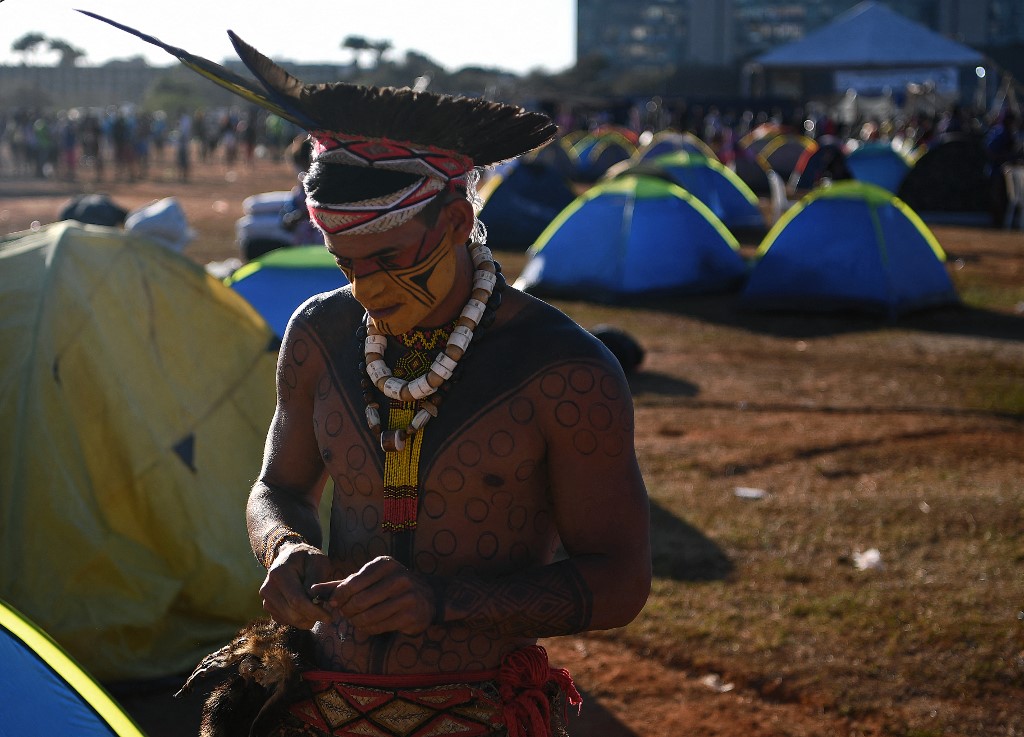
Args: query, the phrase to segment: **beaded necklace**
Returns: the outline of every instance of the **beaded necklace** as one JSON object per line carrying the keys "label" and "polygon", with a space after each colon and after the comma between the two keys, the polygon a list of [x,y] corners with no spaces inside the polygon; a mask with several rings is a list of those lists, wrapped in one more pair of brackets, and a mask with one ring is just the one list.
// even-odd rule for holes
{"label": "beaded necklace", "polygon": [[[419,494],[419,454],[422,441],[422,430],[432,417],[436,417],[444,394],[448,391],[459,366],[478,328],[485,329],[493,322],[495,311],[500,304],[504,280],[490,250],[482,244],[476,244],[470,253],[475,267],[471,297],[457,319],[447,326],[430,331],[418,331],[395,338],[411,349],[396,365],[394,373],[384,360],[388,340],[366,316],[356,334],[365,355],[358,371],[366,376],[361,380],[367,425],[372,433],[378,436],[385,455],[383,529],[391,531],[415,529]],[[389,399],[388,428],[382,429],[380,405],[373,393],[374,387]],[[431,350],[443,341],[444,345],[428,366],[426,359]]]}

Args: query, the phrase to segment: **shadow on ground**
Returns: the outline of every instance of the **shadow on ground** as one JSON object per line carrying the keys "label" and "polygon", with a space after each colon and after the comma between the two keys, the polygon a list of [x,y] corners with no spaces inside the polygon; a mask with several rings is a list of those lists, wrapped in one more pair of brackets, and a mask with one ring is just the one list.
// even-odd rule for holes
{"label": "shadow on ground", "polygon": [[651,505],[651,537],[653,572],[655,577],[689,582],[720,580],[726,578],[733,570],[733,565],[722,549],[697,529],[652,500]]}
{"label": "shadow on ground", "polygon": [[804,339],[883,329],[898,328],[939,334],[1024,341],[1024,317],[964,306],[950,306],[919,311],[894,319],[843,312],[813,313],[801,312],[757,312],[741,308],[737,292],[686,298],[669,298],[637,300],[616,305],[651,309],[688,317],[705,322],[727,326],[776,337]]}

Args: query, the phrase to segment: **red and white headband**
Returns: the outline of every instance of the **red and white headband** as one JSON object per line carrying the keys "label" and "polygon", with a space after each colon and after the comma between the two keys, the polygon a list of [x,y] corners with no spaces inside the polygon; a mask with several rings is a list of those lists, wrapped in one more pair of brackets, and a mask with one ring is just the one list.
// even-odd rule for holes
{"label": "red and white headband", "polygon": [[441,192],[462,181],[473,168],[472,160],[453,152],[427,146],[378,138],[352,137],[335,132],[311,131],[313,161],[388,170],[418,175],[419,179],[398,191],[370,199],[349,203],[324,203],[307,196],[307,207],[314,222],[328,234],[362,234],[382,232],[407,222]]}

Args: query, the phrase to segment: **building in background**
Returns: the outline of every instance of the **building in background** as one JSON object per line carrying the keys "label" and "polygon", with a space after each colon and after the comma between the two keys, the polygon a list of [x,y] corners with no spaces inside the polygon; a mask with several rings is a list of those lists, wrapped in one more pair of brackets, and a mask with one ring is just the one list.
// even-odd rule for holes
{"label": "building in background", "polygon": [[[577,60],[602,56],[613,71],[671,72],[686,65],[717,66],[738,66],[764,51],[801,39],[857,5],[859,0],[810,0],[783,2],[757,0],[577,0]],[[903,0],[882,3],[896,12],[954,40],[978,48],[1024,44],[1024,0]]]}

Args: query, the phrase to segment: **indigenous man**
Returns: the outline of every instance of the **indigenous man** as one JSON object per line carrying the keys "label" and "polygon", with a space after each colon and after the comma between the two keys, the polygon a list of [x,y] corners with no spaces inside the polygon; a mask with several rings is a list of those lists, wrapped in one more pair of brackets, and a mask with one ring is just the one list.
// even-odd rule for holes
{"label": "indigenous man", "polygon": [[[619,364],[601,343],[558,310],[505,285],[474,212],[475,169],[522,154],[550,140],[555,127],[542,115],[487,101],[350,85],[304,85],[232,35],[238,53],[268,91],[245,90],[306,127],[313,141],[313,163],[304,180],[309,210],[350,286],[311,298],[291,318],[279,356],[276,411],[268,435],[262,471],[248,501],[248,530],[253,549],[268,571],[261,591],[266,611],[278,622],[313,632],[315,668],[304,673],[305,691],[275,726],[273,734],[471,735],[549,735],[564,732],[561,710],[579,699],[567,672],[550,667],[537,638],[622,626],[633,620],[647,599],[651,575],[646,491],[634,456],[632,399]],[[322,540],[318,509],[328,477],[334,481],[329,539]],[[189,56],[186,62],[211,77],[214,64]]]}

